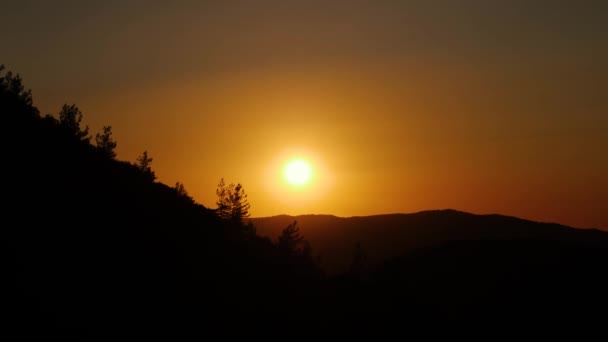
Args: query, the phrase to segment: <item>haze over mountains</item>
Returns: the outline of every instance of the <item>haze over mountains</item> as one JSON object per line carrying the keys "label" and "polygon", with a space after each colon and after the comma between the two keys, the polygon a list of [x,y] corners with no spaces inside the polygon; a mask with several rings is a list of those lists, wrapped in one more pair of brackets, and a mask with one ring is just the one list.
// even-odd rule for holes
{"label": "haze over mountains", "polygon": [[[172,187],[156,181],[147,152],[134,163],[114,159],[111,135],[97,134],[93,145],[87,128],[80,125],[81,114],[76,106],[66,105],[58,115],[41,116],[18,76],[0,70],[0,111],[6,130],[0,137],[4,167],[2,251],[7,255],[2,273],[8,287],[2,297],[3,333],[26,340],[180,340],[242,337],[269,340],[324,337],[382,339],[460,331],[469,336],[483,327],[498,332],[525,332],[531,327],[546,333],[550,328],[603,329],[606,321],[602,313],[608,305],[608,233],[534,222],[496,215],[474,215],[450,210],[348,218],[320,215],[252,219],[253,225],[246,224],[242,217],[196,203],[179,183]],[[275,237],[280,230],[280,239],[274,241],[264,235]],[[314,256],[321,254],[321,268]]]}
{"label": "haze over mountains", "polygon": [[608,234],[595,229],[577,229],[553,223],[534,222],[513,217],[500,215],[477,215],[454,210],[432,210],[408,214],[393,214],[355,217],[338,217],[330,215],[303,215],[295,216],[281,215],[269,217],[254,218],[250,219],[256,226],[258,234],[276,239],[280,234],[282,229],[289,224],[296,221],[304,237],[311,242],[316,254],[320,256],[321,266],[326,270],[333,273],[346,271],[350,264],[357,244],[361,245],[369,263],[374,264],[421,248],[441,246],[450,242],[472,240],[519,240],[523,239],[588,243],[592,244],[607,240]]}

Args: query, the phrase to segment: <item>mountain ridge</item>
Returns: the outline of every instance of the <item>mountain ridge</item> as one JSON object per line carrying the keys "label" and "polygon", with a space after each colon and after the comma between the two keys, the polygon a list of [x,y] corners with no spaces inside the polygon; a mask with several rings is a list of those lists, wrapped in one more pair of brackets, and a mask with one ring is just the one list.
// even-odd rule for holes
{"label": "mountain ridge", "polygon": [[[75,340],[106,340],[129,335],[130,340],[172,340],[196,337],[244,335],[265,338],[301,335],[380,338],[414,336],[417,332],[446,331],[454,323],[463,328],[472,323],[476,329],[493,325],[502,331],[526,327],[544,317],[555,326],[572,325],[573,317],[587,330],[590,320],[604,318],[595,314],[608,306],[608,280],[603,271],[608,260],[608,232],[590,231],[496,215],[482,216],[451,210],[343,218],[331,215],[284,216],[250,220],[258,223],[255,227],[219,217],[216,210],[195,203],[182,188],[156,182],[151,168],[116,160],[82,136],[84,132],[50,116],[41,117],[18,79],[9,75],[0,77],[0,113],[5,113],[6,134],[0,135],[8,176],[3,186],[5,209],[2,248],[8,256],[4,276],[8,285],[2,308],[9,334],[31,340],[58,336]],[[296,218],[302,235],[312,242],[312,250],[292,228],[277,244],[267,237],[274,237]],[[342,272],[332,275],[319,269],[313,254],[322,254],[321,266]]]}
{"label": "mountain ridge", "polygon": [[456,241],[469,240],[546,240],[573,243],[593,244],[608,241],[608,232],[593,228],[576,228],[557,223],[535,221],[499,214],[475,214],[452,209],[440,209],[408,213],[383,214],[363,216],[342,217],[322,214],[290,215],[278,215],[267,217],[251,218],[250,221],[256,226],[258,234],[274,239],[281,233],[282,228],[296,221],[302,235],[310,242],[313,249],[324,261],[324,268],[331,273],[343,271],[348,268],[356,245],[360,245],[369,255],[369,261],[374,264],[399,256],[423,247],[439,246]]}
{"label": "mountain ridge", "polygon": [[310,214],[299,214],[295,215],[287,214],[281,214],[262,216],[258,216],[250,217],[250,220],[255,220],[275,218],[285,218],[287,217],[296,219],[300,217],[324,217],[342,219],[374,217],[403,216],[420,214],[443,213],[452,213],[463,214],[472,216],[493,217],[497,217],[515,219],[521,221],[544,224],[556,225],[574,229],[589,230],[595,230],[604,232],[607,230],[597,227],[585,227],[573,226],[553,221],[536,220],[534,219],[524,218],[513,215],[494,213],[476,213],[450,208],[443,209],[430,209],[411,212],[397,212],[363,215],[342,216],[340,215],[322,213],[318,214],[308,213]]}

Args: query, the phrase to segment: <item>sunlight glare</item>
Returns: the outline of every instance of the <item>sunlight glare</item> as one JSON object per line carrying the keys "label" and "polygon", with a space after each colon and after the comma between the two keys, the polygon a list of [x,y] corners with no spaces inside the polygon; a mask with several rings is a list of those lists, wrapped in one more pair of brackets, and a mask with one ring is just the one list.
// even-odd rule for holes
{"label": "sunlight glare", "polygon": [[294,159],[287,163],[284,170],[284,176],[286,181],[290,184],[296,186],[301,186],[305,185],[309,183],[312,177],[312,169],[309,163],[301,159]]}

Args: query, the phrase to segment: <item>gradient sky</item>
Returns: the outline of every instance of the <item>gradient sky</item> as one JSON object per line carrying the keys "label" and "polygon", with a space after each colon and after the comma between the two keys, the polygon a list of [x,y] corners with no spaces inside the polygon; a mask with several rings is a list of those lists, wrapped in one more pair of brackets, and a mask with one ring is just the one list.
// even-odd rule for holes
{"label": "gradient sky", "polygon": [[[20,1],[3,3],[0,13],[0,62],[23,77],[42,113],[57,113],[63,103],[77,103],[93,133],[111,124],[117,144],[118,159],[132,161],[147,149],[160,182],[172,185],[179,180],[199,203],[215,208],[215,188],[220,178],[243,184],[251,202],[253,216],[318,213],[352,216],[449,208],[478,213],[498,213],[577,226],[608,228],[608,1],[219,1]],[[312,186],[297,192],[280,183],[280,166],[293,155],[310,159],[317,172]]]}

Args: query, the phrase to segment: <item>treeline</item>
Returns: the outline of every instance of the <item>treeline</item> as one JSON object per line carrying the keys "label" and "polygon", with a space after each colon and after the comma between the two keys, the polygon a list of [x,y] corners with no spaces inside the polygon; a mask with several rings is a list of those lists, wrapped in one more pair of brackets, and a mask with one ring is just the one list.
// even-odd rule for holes
{"label": "treeline", "polygon": [[[25,89],[20,76],[9,71],[5,73],[5,66],[0,64],[0,91],[3,110],[10,116],[17,116],[22,115],[34,120],[38,120],[55,133],[75,145],[80,145],[92,152],[96,152],[98,158],[104,158],[110,160],[116,160],[116,152],[117,142],[112,136],[112,125],[104,125],[101,132],[95,134],[94,142],[89,132],[89,125],[83,125],[83,114],[76,104],[64,104],[56,117],[50,114],[40,116],[38,109],[33,105],[33,99],[31,90]],[[222,177],[216,191],[217,199],[215,212],[225,227],[237,230],[246,235],[255,235],[255,228],[251,221],[245,222],[249,215],[250,204],[247,199],[247,195],[242,184],[226,184]],[[312,256],[310,244],[299,235],[295,222],[286,227],[276,246],[284,255],[301,255]],[[156,175],[152,168],[153,159],[146,149],[131,165],[140,172],[140,178],[153,183],[156,179]],[[194,199],[190,197],[183,183],[177,182],[172,188],[180,198],[194,204]]]}
{"label": "treeline", "polygon": [[[325,276],[313,259],[310,250],[293,224],[279,241],[258,237],[252,224],[245,219],[250,215],[247,197],[242,184],[227,184],[221,179],[217,191],[217,208],[211,209],[196,203],[181,182],[170,187],[157,181],[152,166],[153,159],[146,150],[133,162],[116,160],[117,141],[112,137],[112,126],[106,126],[93,138],[83,120],[83,112],[75,105],[63,105],[57,116],[41,115],[33,103],[31,91],[26,90],[19,76],[2,69],[0,76],[0,111],[4,124],[2,151],[6,173],[4,180],[4,241],[9,257],[6,279],[11,279],[10,299],[5,307],[14,329],[32,337],[62,335],[82,337],[114,334],[123,329],[145,335],[173,332],[179,326],[186,330],[217,331],[236,324],[245,329],[257,330],[262,317],[285,327],[296,325],[294,319],[311,320],[308,316],[320,295]],[[287,316],[295,304],[301,308]]]}

